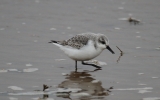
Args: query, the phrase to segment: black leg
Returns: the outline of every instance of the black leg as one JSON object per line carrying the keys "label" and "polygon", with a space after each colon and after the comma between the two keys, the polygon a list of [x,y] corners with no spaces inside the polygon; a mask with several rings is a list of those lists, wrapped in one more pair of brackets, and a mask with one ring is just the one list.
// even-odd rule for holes
{"label": "black leg", "polygon": [[90,65],[99,69],[101,68],[101,67],[94,64],[91,64],[85,63],[83,60],[82,63],[84,65]]}
{"label": "black leg", "polygon": [[75,71],[77,71],[77,61],[75,61]]}

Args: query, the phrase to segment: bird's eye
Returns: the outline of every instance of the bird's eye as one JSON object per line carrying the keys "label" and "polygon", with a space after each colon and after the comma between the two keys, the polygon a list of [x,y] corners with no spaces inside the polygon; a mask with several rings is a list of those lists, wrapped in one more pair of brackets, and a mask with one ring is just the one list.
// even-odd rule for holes
{"label": "bird's eye", "polygon": [[101,41],[102,44],[105,44],[105,41]]}

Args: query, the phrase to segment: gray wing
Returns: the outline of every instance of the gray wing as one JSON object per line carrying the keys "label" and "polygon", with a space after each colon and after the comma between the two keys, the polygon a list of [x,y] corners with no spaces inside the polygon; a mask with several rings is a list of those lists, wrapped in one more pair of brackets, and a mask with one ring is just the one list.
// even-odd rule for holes
{"label": "gray wing", "polygon": [[73,37],[63,43],[66,43],[63,45],[67,45],[77,49],[79,49],[86,45],[87,45],[89,38],[81,34],[78,35],[75,35],[77,36]]}

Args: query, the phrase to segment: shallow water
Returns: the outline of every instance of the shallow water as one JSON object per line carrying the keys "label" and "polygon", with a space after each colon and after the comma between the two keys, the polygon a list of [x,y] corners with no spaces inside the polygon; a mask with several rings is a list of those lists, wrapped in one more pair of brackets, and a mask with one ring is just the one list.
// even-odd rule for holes
{"label": "shallow water", "polygon": [[[160,20],[160,0],[102,0],[99,1],[95,0],[28,0],[1,0],[0,3],[0,78],[0,99],[5,100],[36,100],[40,99],[57,100],[66,100],[70,99],[75,100],[112,100],[156,100],[160,99],[160,90],[159,86],[160,80],[160,49],[160,36],[159,32]],[[78,62],[78,72],[74,72],[74,62],[55,46],[47,43],[52,39],[58,40],[67,39],[77,34],[87,32],[102,33],[107,35],[110,41],[110,47],[116,52],[113,56],[108,50],[103,51],[101,55],[96,58],[96,60],[106,63],[101,70],[96,70],[91,66],[85,66]],[[141,21],[141,24],[135,25],[126,21],[131,16]],[[47,90],[43,91],[43,84],[50,86]],[[122,56],[116,46],[118,46],[124,53]],[[113,87],[113,89],[109,88]]]}

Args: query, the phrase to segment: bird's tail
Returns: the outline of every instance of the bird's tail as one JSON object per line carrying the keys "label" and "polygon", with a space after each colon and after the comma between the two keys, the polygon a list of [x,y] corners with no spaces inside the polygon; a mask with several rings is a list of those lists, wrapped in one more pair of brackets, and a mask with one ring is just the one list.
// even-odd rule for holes
{"label": "bird's tail", "polygon": [[51,43],[61,48],[59,49],[62,49],[63,45],[62,47],[61,41],[50,40],[52,41],[48,42],[49,43]]}

